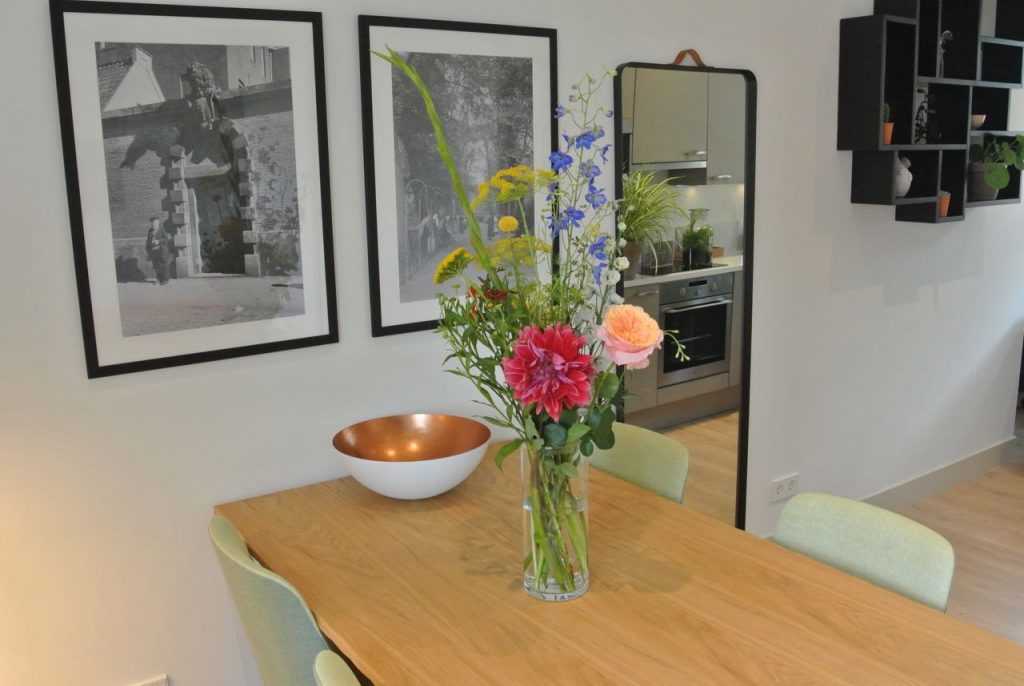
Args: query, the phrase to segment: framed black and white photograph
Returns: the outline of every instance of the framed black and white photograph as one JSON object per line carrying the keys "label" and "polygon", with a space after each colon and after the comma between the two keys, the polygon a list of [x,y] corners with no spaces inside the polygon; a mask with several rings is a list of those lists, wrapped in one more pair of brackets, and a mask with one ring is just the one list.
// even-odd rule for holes
{"label": "framed black and white photograph", "polygon": [[[438,262],[456,247],[468,247],[467,222],[455,197],[450,178],[436,151],[433,130],[417,90],[407,78],[372,52],[396,51],[418,71],[431,93],[460,175],[469,193],[500,169],[522,164],[534,168],[548,167],[548,155],[558,147],[554,116],[556,77],[556,31],[552,29],[369,16],[359,18],[372,334],[382,336],[435,328],[439,314],[433,275]],[[486,240],[497,235],[498,210],[481,207],[478,217]],[[539,212],[530,199],[527,209],[540,227]]]}
{"label": "framed black and white photograph", "polygon": [[73,245],[88,374],[90,378],[334,342],[338,341],[331,232],[321,14],[306,12],[52,0],[51,13]]}

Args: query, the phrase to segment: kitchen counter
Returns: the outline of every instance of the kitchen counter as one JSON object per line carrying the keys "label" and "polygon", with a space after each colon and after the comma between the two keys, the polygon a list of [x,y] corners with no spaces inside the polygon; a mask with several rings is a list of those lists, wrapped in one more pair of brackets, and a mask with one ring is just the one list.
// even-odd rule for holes
{"label": "kitchen counter", "polygon": [[628,288],[653,284],[657,284],[687,279],[691,279],[743,270],[743,256],[738,254],[733,256],[714,258],[713,262],[722,266],[716,266],[707,268],[676,272],[656,276],[640,275],[623,283],[624,288]]}

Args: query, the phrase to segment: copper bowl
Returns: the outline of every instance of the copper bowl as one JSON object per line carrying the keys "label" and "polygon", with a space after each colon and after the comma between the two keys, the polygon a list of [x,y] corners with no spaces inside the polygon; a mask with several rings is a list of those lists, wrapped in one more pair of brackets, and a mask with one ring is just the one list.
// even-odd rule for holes
{"label": "copper bowl", "polygon": [[397,499],[417,499],[428,498],[448,491],[463,481],[477,467],[485,452],[492,433],[487,426],[473,419],[451,415],[421,413],[376,418],[358,423],[341,430],[334,436],[333,445],[341,454],[353,478],[375,492]]}

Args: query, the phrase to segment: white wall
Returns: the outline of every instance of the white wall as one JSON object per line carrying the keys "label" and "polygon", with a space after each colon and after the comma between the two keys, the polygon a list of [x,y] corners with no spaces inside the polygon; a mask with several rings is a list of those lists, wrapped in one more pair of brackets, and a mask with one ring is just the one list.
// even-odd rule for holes
{"label": "white wall", "polygon": [[999,442],[1009,436],[1020,349],[1022,218],[1020,206],[977,211],[964,223],[938,227],[893,223],[891,209],[849,205],[849,154],[834,151],[838,18],[870,13],[870,1],[747,0],[622,2],[522,0],[503,4],[453,0],[362,2],[220,0],[220,4],[325,10],[329,122],[342,344],[96,381],[86,381],[72,266],[46,2],[10,0],[0,10],[0,57],[8,69],[0,121],[5,131],[0,189],[5,242],[0,263],[0,566],[0,684],[121,686],[166,670],[179,686],[240,686],[258,681],[203,528],[215,503],[342,475],[328,440],[337,428],[362,417],[421,408],[472,412],[470,388],[439,370],[443,347],[431,333],[373,340],[369,337],[355,17],[359,12],[558,27],[561,83],[584,71],[629,60],[667,61],[682,47],[697,47],[710,65],[751,68],[759,78],[757,245],[750,504],[751,529],[764,534],[773,522],[765,485],[773,477],[798,469],[804,486],[861,497]]}

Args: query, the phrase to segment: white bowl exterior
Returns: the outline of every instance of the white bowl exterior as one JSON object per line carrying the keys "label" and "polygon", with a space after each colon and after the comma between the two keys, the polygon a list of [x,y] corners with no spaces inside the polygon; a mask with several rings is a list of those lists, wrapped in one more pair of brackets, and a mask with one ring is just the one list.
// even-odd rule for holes
{"label": "white bowl exterior", "polygon": [[430,498],[452,489],[466,479],[479,464],[489,444],[485,443],[470,451],[446,457],[426,460],[403,462],[380,461],[358,458],[342,453],[342,457],[352,477],[364,486],[378,493],[392,498],[410,500]]}

